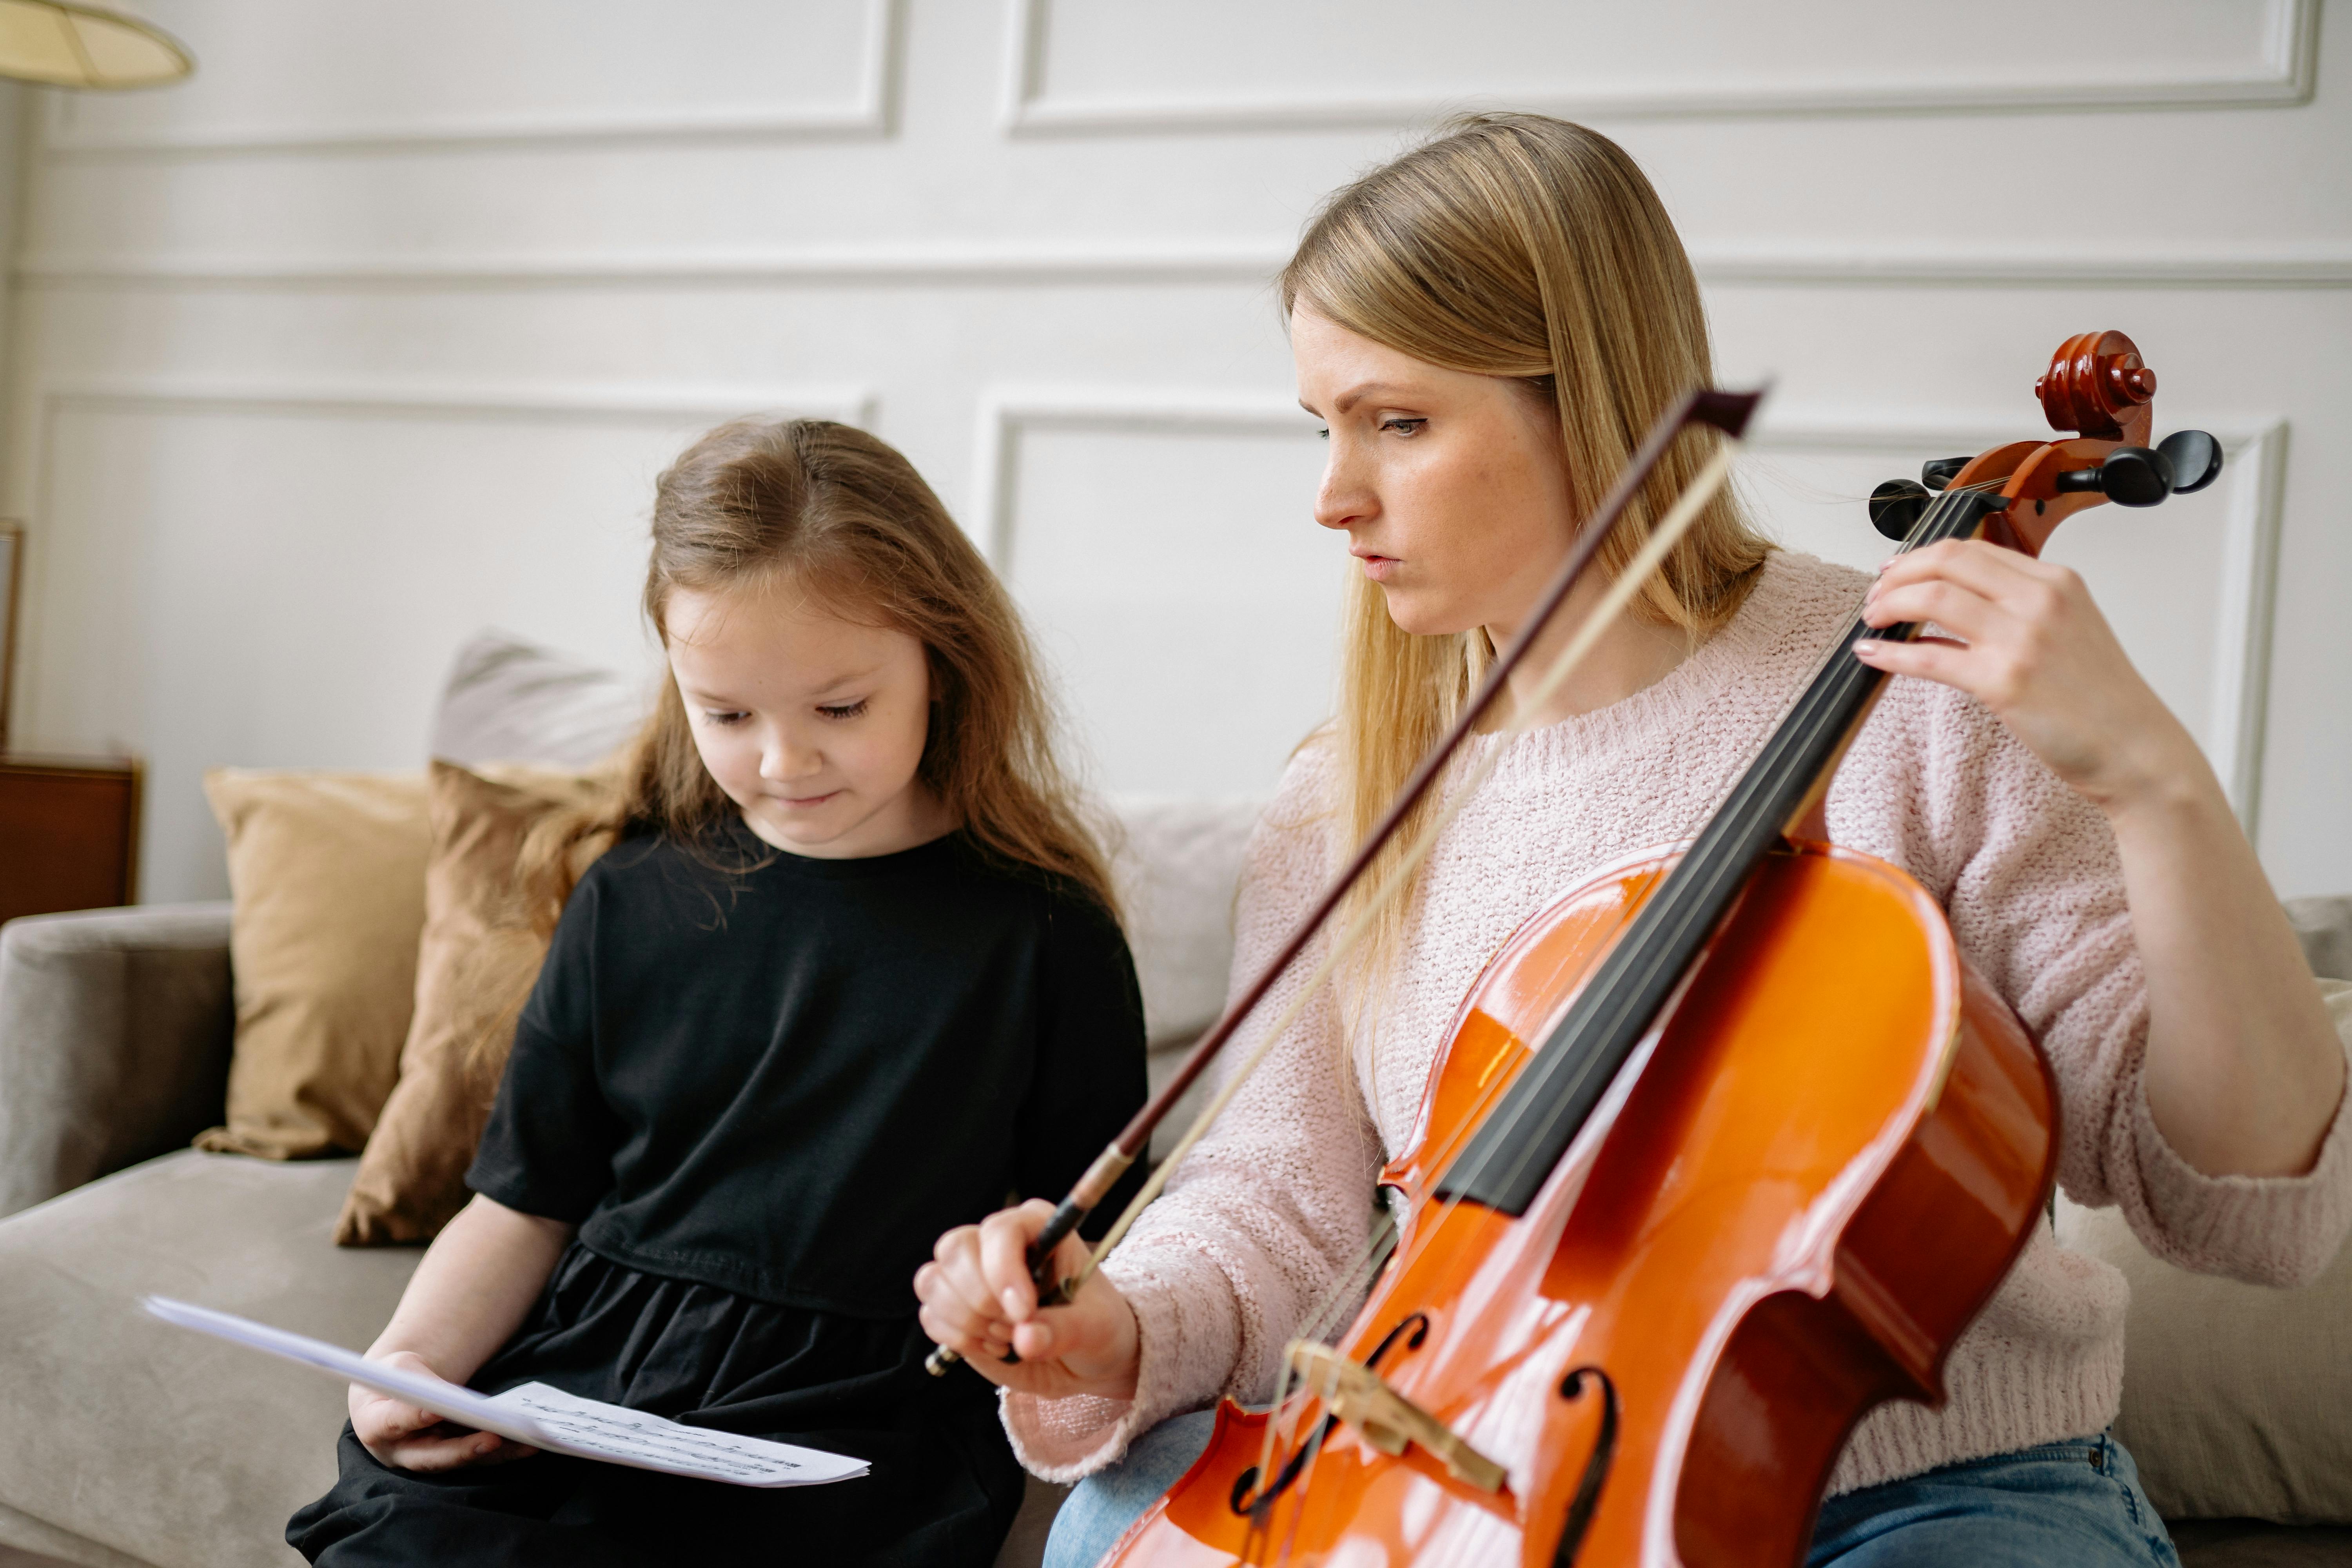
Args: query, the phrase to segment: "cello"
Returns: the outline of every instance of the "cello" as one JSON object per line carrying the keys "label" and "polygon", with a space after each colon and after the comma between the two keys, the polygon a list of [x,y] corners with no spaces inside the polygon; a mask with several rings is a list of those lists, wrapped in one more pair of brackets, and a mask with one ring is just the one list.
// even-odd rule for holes
{"label": "cello", "polygon": [[[1899,868],[1829,842],[1822,806],[1830,779],[1887,679],[1850,656],[1855,640],[1916,637],[1914,625],[1874,630],[1855,620],[1695,840],[1624,857],[1559,896],[1507,939],[1460,1005],[1408,1142],[1381,1174],[1392,1237],[1351,1323],[1331,1342],[1296,1341],[1272,1411],[1221,1404],[1207,1450],[1105,1559],[1123,1568],[1229,1563],[1622,1565],[1801,1563],[1829,1470],[1857,1422],[1886,1399],[1939,1400],[1943,1361],[2018,1258],[2053,1193],[2059,1100],[2047,1061],[2005,1003],[1963,960],[1935,897]],[[2122,333],[2093,331],[2063,343],[2036,387],[2056,440],[2014,442],[1878,487],[1872,521],[1907,550],[1970,536],[2036,554],[2063,518],[2109,500],[2141,507],[2211,483],[2221,458],[2210,437],[2185,430],[2151,447],[2154,375]],[[1149,1136],[1124,1133],[1055,1217],[1063,1233]],[[1189,1069],[1196,1071],[1303,943],[1304,931],[1234,1003]],[[1405,799],[1309,920],[1318,924],[1411,802]],[[1425,789],[1471,714],[1407,785]]]}

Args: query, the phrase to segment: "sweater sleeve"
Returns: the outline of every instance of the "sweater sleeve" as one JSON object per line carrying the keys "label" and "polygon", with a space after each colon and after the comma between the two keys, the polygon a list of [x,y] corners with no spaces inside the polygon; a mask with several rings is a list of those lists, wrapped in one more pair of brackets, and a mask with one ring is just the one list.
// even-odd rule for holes
{"label": "sweater sleeve", "polygon": [[[1208,1405],[1222,1394],[1256,1400],[1270,1391],[1284,1345],[1343,1282],[1369,1237],[1380,1142],[1343,1052],[1339,1019],[1327,984],[1309,1002],[1236,1099],[1103,1267],[1136,1312],[1140,1350],[1137,1394],[1126,1402],[1084,1396],[1055,1400],[1007,1393],[1003,1420],[1024,1465],[1046,1479],[1071,1481],[1118,1459],[1134,1436],[1171,1415]],[[1247,984],[1311,905],[1328,873],[1328,762],[1312,747],[1297,757],[1247,849],[1237,902],[1233,986]],[[1319,940],[1293,963],[1220,1058],[1219,1075],[1236,1068],[1298,1000],[1323,952]]]}
{"label": "sweater sleeve", "polygon": [[2313,1171],[2292,1178],[2210,1177],[2190,1167],[2168,1143],[2149,1115],[2144,1079],[2149,1008],[2114,836],[2099,811],[2043,766],[1989,710],[1964,694],[1924,681],[1896,680],[1841,770],[1830,798],[1832,837],[1902,863],[1943,900],[1960,951],[2011,1003],[2049,1058],[2061,1091],[2060,1185],[2084,1206],[2116,1205],[2149,1251],[2182,1268],[2257,1282],[2295,1284],[2322,1271],[2352,1225],[2352,1110],[2340,1110]]}

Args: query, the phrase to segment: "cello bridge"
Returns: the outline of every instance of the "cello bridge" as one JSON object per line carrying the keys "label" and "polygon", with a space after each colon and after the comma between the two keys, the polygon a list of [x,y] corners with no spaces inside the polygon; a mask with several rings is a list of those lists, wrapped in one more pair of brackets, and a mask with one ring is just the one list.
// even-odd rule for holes
{"label": "cello bridge", "polygon": [[1391,1456],[1401,1456],[1409,1445],[1417,1445],[1441,1461],[1453,1478],[1486,1493],[1499,1492],[1507,1476],[1503,1465],[1482,1454],[1425,1410],[1390,1387],[1375,1372],[1317,1341],[1293,1341],[1286,1351],[1286,1364],[1301,1386],[1322,1399],[1330,1415],[1354,1428],[1371,1447]]}

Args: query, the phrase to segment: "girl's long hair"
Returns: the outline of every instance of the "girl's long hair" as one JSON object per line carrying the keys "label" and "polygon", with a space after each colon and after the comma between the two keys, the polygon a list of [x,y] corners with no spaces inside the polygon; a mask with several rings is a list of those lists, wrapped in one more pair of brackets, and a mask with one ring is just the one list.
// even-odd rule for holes
{"label": "girl's long hair", "polygon": [[[1117,901],[1104,853],[1055,755],[1054,713],[1031,642],[1005,589],[928,485],[898,450],[859,429],[828,420],[730,422],[700,437],[657,481],[643,612],[667,644],[666,607],[676,590],[713,591],[786,579],[841,618],[905,631],[927,649],[933,700],[930,728],[917,772],[971,843],[993,860],[1065,880],[1116,914]],[[653,715],[619,761],[614,789],[594,805],[549,816],[525,840],[520,881],[532,924],[550,931],[588,861],[621,837],[661,831],[706,852],[736,809],[701,763],[677,683],[665,673]]]}
{"label": "girl's long hair", "polygon": [[[1661,201],[1634,162],[1611,140],[1578,125],[1530,114],[1489,113],[1454,119],[1432,140],[1333,193],[1315,217],[1278,280],[1285,319],[1303,305],[1346,330],[1435,366],[1520,381],[1556,411],[1572,506],[1586,516],[1624,468],[1649,426],[1685,390],[1713,383],[1708,333],[1695,275]],[[1422,637],[1397,627],[1377,586],[1353,573],[1343,614],[1340,712],[1323,739],[1339,746],[1342,818],[1357,842],[1368,834],[1422,754],[1445,731],[1496,652],[1484,630]],[[1770,548],[1726,491],[1714,500],[1633,605],[1633,614],[1701,639],[1734,616]],[[1707,455],[1687,441],[1676,446],[1597,558],[1603,572],[1621,572]],[[1376,921],[1359,971],[1369,980],[1388,970],[1401,943],[1413,884]],[[1356,908],[1391,874],[1411,834],[1435,807],[1427,798],[1359,887]]]}

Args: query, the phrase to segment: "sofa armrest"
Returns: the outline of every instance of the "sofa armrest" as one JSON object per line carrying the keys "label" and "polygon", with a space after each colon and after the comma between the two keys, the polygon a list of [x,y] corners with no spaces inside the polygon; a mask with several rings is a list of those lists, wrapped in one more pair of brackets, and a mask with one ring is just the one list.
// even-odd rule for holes
{"label": "sofa armrest", "polygon": [[229,957],[230,903],[130,908],[22,918],[0,926],[0,1216],[15,1212],[180,1144],[221,1119],[235,1023]]}

